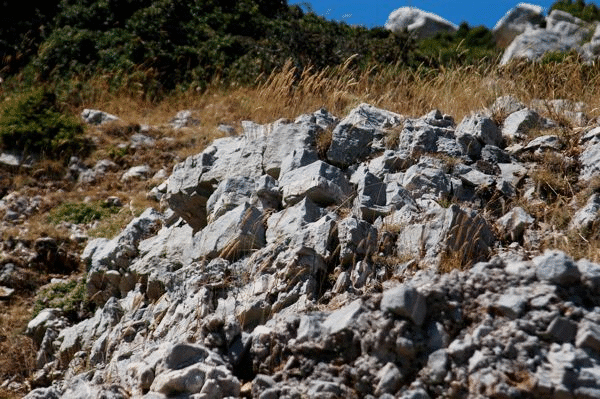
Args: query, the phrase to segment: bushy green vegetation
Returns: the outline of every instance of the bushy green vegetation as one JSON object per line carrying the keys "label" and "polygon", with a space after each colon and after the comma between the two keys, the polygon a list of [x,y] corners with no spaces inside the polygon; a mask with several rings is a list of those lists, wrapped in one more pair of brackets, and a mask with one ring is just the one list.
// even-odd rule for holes
{"label": "bushy green vegetation", "polygon": [[[155,100],[175,89],[204,88],[213,81],[249,85],[269,75],[274,68],[280,68],[289,59],[299,72],[310,66],[317,70],[341,65],[353,56],[352,68],[369,71],[373,66],[394,65],[403,68],[438,68],[452,65],[495,64],[499,54],[490,31],[484,27],[470,27],[464,22],[455,34],[444,34],[418,42],[406,34],[394,34],[382,28],[369,29],[340,22],[328,21],[312,12],[309,7],[289,6],[286,0],[211,0],[195,1],[171,0],[33,0],[26,13],[11,2],[3,2],[0,7],[0,54],[3,64],[0,70],[4,77],[18,76],[20,81],[31,85],[41,82],[49,82],[59,89],[70,93],[78,87],[67,82],[90,80],[100,76],[110,89],[134,88],[148,99]],[[600,12],[594,4],[579,0],[558,0],[551,8],[564,10],[588,21],[600,19]]]}
{"label": "bushy green vegetation", "polygon": [[86,299],[86,293],[85,278],[63,282],[55,283],[41,289],[36,296],[33,311],[33,318],[45,308],[58,308],[62,310],[67,318],[73,321],[77,321],[83,318],[84,314],[93,311],[94,305]]}
{"label": "bushy green vegetation", "polygon": [[354,54],[359,54],[364,64],[372,61],[393,62],[406,59],[410,46],[407,38],[398,37],[382,29],[371,30],[328,21],[311,13],[306,14],[298,7],[289,7],[281,0],[214,1],[191,2],[176,0],[132,0],[125,2],[102,0],[89,0],[85,1],[61,0],[52,31],[44,39],[31,68],[41,80],[54,80],[76,75],[109,72],[115,76],[113,83],[118,86],[123,84],[126,75],[137,73],[150,76],[158,81],[161,88],[169,90],[177,87],[202,86],[217,76],[224,80],[250,84],[262,73],[267,73],[290,58],[301,68],[311,65],[317,68],[339,64]]}
{"label": "bushy green vegetation", "polygon": [[83,125],[77,118],[63,111],[57,101],[55,94],[45,89],[37,89],[21,95],[5,103],[0,120],[0,147],[5,150],[23,152],[27,154],[34,154],[56,159],[66,159],[73,154],[85,154],[90,148],[90,144],[87,139],[83,137]]}
{"label": "bushy green vegetation", "polygon": [[119,212],[119,208],[114,206],[109,205],[102,202],[96,201],[97,202],[85,203],[65,203],[52,210],[48,217],[50,223],[57,224],[63,221],[79,224],[86,224],[96,220],[100,220],[114,214]]}
{"label": "bushy green vegetation", "polygon": [[500,54],[499,50],[496,47],[495,40],[490,30],[482,26],[474,27],[470,27],[467,23],[463,22],[456,33],[442,33],[437,35],[433,38],[422,40],[418,45],[419,54],[428,61],[429,64],[438,66],[455,64],[464,65],[477,64],[481,62],[491,63],[496,61]]}
{"label": "bushy green vegetation", "polygon": [[600,21],[600,10],[594,3],[590,3],[586,4],[585,0],[578,0],[574,1],[570,0],[558,0],[551,6],[551,10],[560,10],[565,11],[576,17],[588,22],[596,21]]}
{"label": "bushy green vegetation", "polygon": [[[73,78],[99,76],[108,77],[109,85],[113,88],[135,85],[153,98],[177,88],[204,87],[215,78],[226,83],[253,84],[259,76],[267,76],[275,67],[280,67],[289,59],[300,71],[309,66],[318,70],[342,64],[353,55],[353,67],[366,69],[376,64],[414,66],[454,62],[470,62],[476,55],[490,55],[489,41],[490,33],[486,28],[470,28],[464,24],[456,35],[445,35],[418,46],[407,34],[394,34],[382,28],[370,29],[327,20],[298,6],[288,6],[286,0],[198,1],[168,0],[53,0],[54,6],[35,2],[32,6],[40,17],[30,21],[25,14],[15,14],[22,20],[12,24],[16,29],[0,28],[0,53],[6,54],[3,72],[11,74],[21,70],[21,79],[30,82],[63,82]],[[27,51],[21,53],[7,44],[28,42]]]}

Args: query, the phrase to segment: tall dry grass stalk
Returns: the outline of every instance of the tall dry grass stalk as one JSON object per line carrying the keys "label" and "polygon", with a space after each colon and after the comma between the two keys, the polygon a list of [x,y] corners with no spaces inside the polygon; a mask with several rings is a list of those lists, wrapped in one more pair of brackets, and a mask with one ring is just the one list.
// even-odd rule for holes
{"label": "tall dry grass stalk", "polygon": [[338,117],[343,117],[352,107],[364,102],[411,117],[418,117],[436,108],[460,121],[463,116],[490,105],[498,96],[510,94],[526,103],[535,98],[548,99],[562,98],[588,103],[588,112],[593,118],[600,114],[600,65],[584,65],[576,59],[568,59],[564,62],[547,64],[519,62],[503,67],[483,63],[476,65],[433,69],[424,67],[410,68],[399,65],[377,65],[362,69],[354,68],[352,56],[343,65],[319,70],[310,67],[300,71],[290,61],[267,76],[261,78],[253,86],[225,85],[217,79],[203,91],[191,90],[172,94],[158,103],[151,102],[136,90],[126,88],[116,92],[110,90],[106,78],[100,77],[86,83],[89,95],[82,97],[75,112],[85,108],[97,108],[118,115],[124,122],[158,125],[167,123],[178,110],[193,109],[201,120],[201,125],[187,134],[201,139],[196,146],[186,148],[191,153],[222,134],[216,128],[221,123],[233,125],[240,133],[242,120],[251,120],[260,123],[267,123],[282,118],[291,118],[324,107]]}
{"label": "tall dry grass stalk", "polygon": [[[23,383],[31,377],[34,367],[36,349],[31,339],[21,334],[26,327],[28,322],[31,318],[31,305],[30,301],[19,298],[14,298],[10,304],[4,303],[0,303],[0,354],[0,382],[9,379],[18,383]],[[13,391],[0,388],[0,398],[12,398],[23,397],[27,390],[23,384],[22,388],[17,391]]]}

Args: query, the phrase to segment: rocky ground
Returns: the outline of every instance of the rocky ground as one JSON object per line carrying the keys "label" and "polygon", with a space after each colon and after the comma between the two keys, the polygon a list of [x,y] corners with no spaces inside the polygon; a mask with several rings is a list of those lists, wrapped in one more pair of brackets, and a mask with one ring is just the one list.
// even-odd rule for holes
{"label": "rocky ground", "polygon": [[[80,289],[86,308],[73,312],[60,306],[42,309],[26,328],[36,351],[28,398],[147,397],[359,398],[496,397],[600,398],[600,270],[598,244],[600,131],[585,105],[558,100],[523,103],[506,96],[458,122],[436,110],[416,119],[361,103],[340,119],[325,110],[263,125],[242,121],[243,132],[237,136],[232,128],[199,153],[179,162],[168,172],[159,172],[160,161],[127,169],[103,159],[90,166],[73,159],[68,170],[77,186],[89,178],[101,185],[105,173],[120,175],[121,184],[153,178],[146,197],[155,204],[139,214],[114,238],[92,238],[86,225],[70,224],[70,242],[81,241],[80,259],[86,272],[63,298]],[[12,290],[34,257],[57,260],[53,264],[68,265],[74,252],[52,239],[38,239],[30,245],[3,241],[4,253],[28,262],[2,262],[2,284]],[[5,224],[15,226],[47,201],[15,191],[1,198]],[[138,133],[139,153],[153,140],[171,141],[145,133]],[[119,196],[105,199],[108,207],[128,208]],[[98,124],[107,116],[94,112]],[[191,116],[180,114],[184,126]]]}

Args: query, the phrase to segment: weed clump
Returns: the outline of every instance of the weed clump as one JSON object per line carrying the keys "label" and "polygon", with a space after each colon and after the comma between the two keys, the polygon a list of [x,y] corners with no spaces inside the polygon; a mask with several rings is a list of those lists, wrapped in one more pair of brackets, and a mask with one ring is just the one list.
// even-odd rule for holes
{"label": "weed clump", "polygon": [[90,203],[66,203],[59,206],[51,211],[48,217],[48,221],[54,224],[58,224],[61,222],[69,222],[77,224],[87,224],[96,220],[100,220],[119,212],[119,208],[111,205],[100,202],[94,202]]}
{"label": "weed clump", "polygon": [[84,129],[82,124],[76,117],[69,115],[62,111],[55,94],[45,89],[37,89],[10,100],[3,110],[0,120],[0,146],[3,150],[20,152],[29,155],[38,155],[46,158],[67,160],[71,156],[76,154],[84,156],[88,154],[91,149],[91,143],[83,135]]}
{"label": "weed clump", "polygon": [[74,280],[52,284],[41,289],[36,297],[33,310],[33,317],[37,316],[43,309],[50,308],[58,308],[62,310],[67,318],[73,321],[77,321],[83,318],[83,316],[93,310],[93,304],[86,299],[86,293],[85,278],[78,280]]}

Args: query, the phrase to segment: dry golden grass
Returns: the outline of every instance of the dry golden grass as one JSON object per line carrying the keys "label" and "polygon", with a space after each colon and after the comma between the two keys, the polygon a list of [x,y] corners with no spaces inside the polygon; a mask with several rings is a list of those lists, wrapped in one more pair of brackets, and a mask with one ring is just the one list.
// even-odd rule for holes
{"label": "dry golden grass", "polygon": [[[14,298],[11,303],[0,302],[0,354],[0,382],[10,378],[17,383],[24,383],[30,376],[34,369],[35,349],[32,340],[22,334],[27,324],[31,317],[32,305],[30,300],[19,298]],[[26,389],[14,391],[10,391],[6,389],[0,389],[0,397],[5,398],[21,397],[26,393]]]}
{"label": "dry golden grass", "polygon": [[[320,70],[309,68],[299,71],[289,61],[253,86],[223,85],[217,80],[204,91],[191,90],[176,93],[157,103],[150,102],[136,91],[111,92],[101,78],[87,84],[94,88],[74,111],[78,112],[85,108],[96,108],[118,115],[122,120],[112,127],[116,133],[138,124],[161,126],[160,135],[176,138],[177,146],[173,149],[180,157],[199,152],[212,140],[225,135],[216,128],[222,123],[232,125],[240,133],[242,120],[252,120],[258,123],[268,123],[281,118],[294,118],[301,113],[312,112],[322,107],[342,118],[352,107],[364,102],[408,116],[419,116],[437,108],[459,120],[466,115],[490,105],[499,96],[509,94],[526,103],[536,98],[547,99],[563,98],[588,103],[591,117],[598,116],[600,107],[600,66],[585,66],[576,59],[562,63],[538,64],[520,62],[504,67],[479,65],[434,70],[423,68],[412,69],[395,66],[375,66],[361,71],[354,68],[352,57],[344,65]],[[170,132],[164,125],[181,109],[191,109],[201,121],[200,126]]]}
{"label": "dry golden grass", "polygon": [[333,136],[332,129],[326,129],[319,131],[316,137],[316,145],[318,156],[322,159],[326,159],[326,154],[331,144]]}

